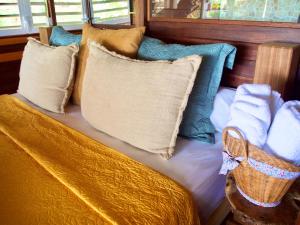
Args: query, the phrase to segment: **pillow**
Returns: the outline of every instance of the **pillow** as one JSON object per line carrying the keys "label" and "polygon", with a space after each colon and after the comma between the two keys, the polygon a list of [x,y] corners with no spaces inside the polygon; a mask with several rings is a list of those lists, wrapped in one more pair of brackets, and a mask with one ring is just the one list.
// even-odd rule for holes
{"label": "pillow", "polygon": [[59,26],[54,26],[52,29],[51,35],[50,38],[50,45],[57,46],[65,46],[73,44],[79,45],[81,41],[82,36],[73,34],[65,30],[64,29],[63,27]]}
{"label": "pillow", "polygon": [[219,86],[224,66],[232,68],[236,52],[236,48],[227,44],[217,44],[199,45],[187,46],[176,44],[166,44],[157,39],[145,37],[140,47],[138,54],[138,59],[149,60],[173,60],[190,55],[195,54],[203,56],[203,62],[197,76],[194,87],[189,100],[188,105],[184,114],[182,123],[180,127],[180,135],[189,138],[191,138],[210,143],[214,143],[214,128],[210,120],[210,116],[213,108],[213,102]]}
{"label": "pillow", "polygon": [[143,35],[145,31],[145,27],[141,27],[137,28],[127,29],[111,30],[107,29],[103,30],[94,28],[88,24],[83,25],[83,34],[81,43],[80,48],[79,58],[79,62],[74,89],[73,96],[73,103],[80,105],[81,94],[82,84],[88,53],[87,42],[88,40],[95,41],[103,45],[110,50],[115,51],[120,54],[133,58],[136,57],[137,52],[141,41],[142,41]]}
{"label": "pillow", "polygon": [[77,46],[68,46],[52,47],[41,43],[32,38],[28,38],[28,42],[24,49],[20,72],[20,80],[18,90],[19,93],[29,100],[42,108],[46,109],[53,112],[62,113],[64,112],[64,108],[68,101],[72,90],[76,59],[76,56],[79,50]]}
{"label": "pillow", "polygon": [[201,57],[196,55],[183,58],[173,62],[165,61],[148,62],[135,60],[110,52],[100,45],[91,42],[83,86],[81,107],[83,116],[92,126],[106,133],[141,149],[154,153],[162,154],[165,158],[169,158],[173,153],[176,140],[183,112],[186,106],[194,81],[196,74],[201,62]]}
{"label": "pillow", "polygon": [[236,89],[231,88],[227,88],[221,87],[223,88],[220,88],[215,98],[214,103],[212,114],[211,113],[210,119],[215,128],[217,132],[222,132],[231,118],[230,117],[230,108],[232,103],[233,103],[236,91]]}

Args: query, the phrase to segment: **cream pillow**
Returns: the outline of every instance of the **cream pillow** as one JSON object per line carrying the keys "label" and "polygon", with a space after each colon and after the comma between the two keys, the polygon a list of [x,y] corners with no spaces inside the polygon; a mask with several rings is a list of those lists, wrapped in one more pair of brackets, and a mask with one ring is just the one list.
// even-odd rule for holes
{"label": "cream pillow", "polygon": [[32,38],[29,38],[24,50],[20,71],[20,80],[18,90],[19,93],[32,102],[42,108],[59,113],[64,113],[64,108],[67,103],[72,91],[73,85],[76,60],[76,56],[79,49],[75,46],[68,46],[52,47],[43,44]]}
{"label": "cream pillow", "polygon": [[90,51],[88,59],[83,83],[81,108],[83,116],[92,126],[106,133],[141,149],[154,153],[162,154],[166,158],[170,158],[174,151],[175,144],[182,115],[187,103],[189,95],[192,89],[196,74],[201,62],[202,58],[196,55],[183,58],[173,62],[165,61],[155,61],[151,62],[134,60],[110,51],[98,44],[92,42],[89,47]]}

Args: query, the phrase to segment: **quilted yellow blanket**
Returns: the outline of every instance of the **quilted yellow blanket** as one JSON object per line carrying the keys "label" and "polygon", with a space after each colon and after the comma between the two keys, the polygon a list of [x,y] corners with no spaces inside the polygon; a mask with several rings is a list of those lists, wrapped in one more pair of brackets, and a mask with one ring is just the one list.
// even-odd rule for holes
{"label": "quilted yellow blanket", "polygon": [[185,225],[199,224],[198,217],[190,194],[182,187],[167,177],[123,155],[115,150],[101,144],[41,113],[12,96],[4,95],[0,97],[0,224],[15,225],[55,224],[59,225],[86,224],[133,224],[174,225],[178,224]]}

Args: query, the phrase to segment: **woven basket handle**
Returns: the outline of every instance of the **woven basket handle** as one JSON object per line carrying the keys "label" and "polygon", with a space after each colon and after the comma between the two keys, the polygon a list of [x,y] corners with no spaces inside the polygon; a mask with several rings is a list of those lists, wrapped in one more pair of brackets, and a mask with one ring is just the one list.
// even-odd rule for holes
{"label": "woven basket handle", "polygon": [[[223,129],[222,138],[224,146],[226,146],[226,141],[228,134],[229,136],[229,131],[231,131],[235,133],[239,136],[239,141],[242,147],[242,153],[246,160],[248,160],[248,155],[247,142],[244,138],[240,131],[237,128],[233,127],[227,127]],[[225,152],[226,150],[229,155],[230,153],[228,149],[229,148],[225,148]]]}

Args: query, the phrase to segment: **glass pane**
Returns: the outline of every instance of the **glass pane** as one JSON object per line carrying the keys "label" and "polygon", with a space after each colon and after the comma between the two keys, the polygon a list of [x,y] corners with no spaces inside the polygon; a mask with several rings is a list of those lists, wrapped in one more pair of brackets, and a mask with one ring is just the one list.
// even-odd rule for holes
{"label": "glass pane", "polygon": [[15,28],[21,27],[21,21],[19,15],[19,8],[16,0],[0,0],[0,29]]}
{"label": "glass pane", "polygon": [[127,0],[97,0],[93,0],[92,2],[93,14],[93,22],[96,23],[117,24],[130,24],[129,7],[129,1]]}
{"label": "glass pane", "polygon": [[83,19],[82,6],[81,0],[55,0],[55,7],[57,23],[60,25],[72,25],[81,24],[83,23]]}
{"label": "glass pane", "polygon": [[47,9],[47,4],[45,0],[30,0],[31,6],[31,10],[33,18],[33,25],[36,27],[43,25],[47,25],[48,24]]}
{"label": "glass pane", "polygon": [[203,0],[152,0],[152,15],[158,17],[165,17],[184,18],[200,18],[201,16],[202,4]]}
{"label": "glass pane", "polygon": [[210,19],[233,20],[267,21],[276,22],[289,22],[300,23],[300,0],[152,0],[152,15],[156,17],[192,18],[199,19]]}

